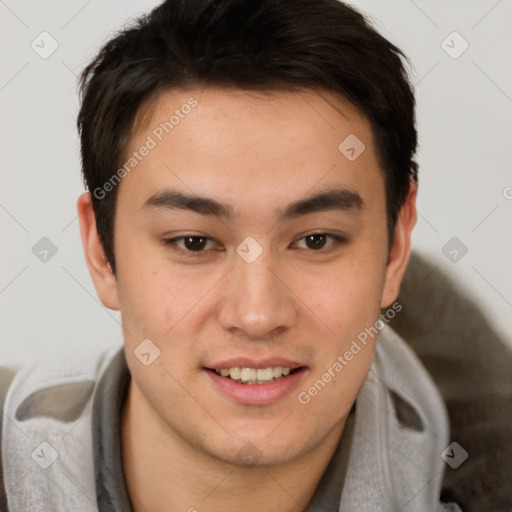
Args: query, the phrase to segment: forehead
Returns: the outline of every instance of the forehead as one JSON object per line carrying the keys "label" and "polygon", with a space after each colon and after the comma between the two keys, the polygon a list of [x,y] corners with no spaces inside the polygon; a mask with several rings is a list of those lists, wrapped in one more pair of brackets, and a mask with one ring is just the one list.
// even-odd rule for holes
{"label": "forehead", "polygon": [[[171,139],[165,135],[186,136],[190,143],[200,142],[195,149],[206,149],[209,145],[220,151],[226,148],[226,144],[233,149],[230,140],[236,140],[238,145],[247,143],[256,150],[258,142],[263,141],[267,143],[272,134],[280,133],[280,137],[274,142],[285,150],[287,141],[315,141],[318,145],[309,149],[310,153],[320,153],[327,144],[333,143],[336,150],[338,138],[357,132],[366,144],[373,144],[371,127],[365,116],[347,100],[329,91],[305,89],[294,91],[251,91],[232,88],[207,87],[200,89],[164,91],[146,101],[138,111],[132,132],[132,142],[138,137],[151,133],[162,143],[162,138]],[[201,130],[200,136],[193,138],[191,133],[215,125],[215,130]],[[326,143],[321,144],[320,138]]]}
{"label": "forehead", "polygon": [[380,194],[383,190],[382,175],[378,166],[370,123],[354,106],[342,98],[328,91],[303,90],[290,92],[278,91],[267,92],[220,88],[165,91],[142,107],[126,152],[125,160],[146,146],[150,148],[123,181],[121,188],[141,205],[148,196],[167,186],[202,195],[222,194],[222,199],[234,202],[263,197],[283,202],[293,196],[304,194],[315,187],[339,184],[362,191],[362,195]]}

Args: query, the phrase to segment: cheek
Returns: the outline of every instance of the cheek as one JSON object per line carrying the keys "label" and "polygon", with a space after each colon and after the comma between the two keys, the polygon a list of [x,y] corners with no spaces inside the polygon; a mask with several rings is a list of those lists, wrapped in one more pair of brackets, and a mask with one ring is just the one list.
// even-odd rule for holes
{"label": "cheek", "polygon": [[170,266],[165,262],[152,257],[147,251],[132,251],[130,255],[125,258],[121,257],[118,261],[118,286],[119,298],[125,331],[125,335],[133,338],[133,343],[140,339],[149,338],[159,342],[163,345],[177,332],[181,332],[189,326],[189,314],[196,311],[197,307],[215,282],[216,276],[209,276],[195,280],[188,270]]}
{"label": "cheek", "polygon": [[[141,251],[133,250],[117,257],[118,281],[118,292],[123,323],[125,339],[129,344],[145,338],[159,340],[170,327],[166,327],[173,321],[172,305],[176,305],[176,291],[172,281],[168,281],[159,270],[152,268],[151,259]],[[174,302],[169,298],[174,297]],[[131,338],[131,342],[125,338]]]}
{"label": "cheek", "polygon": [[[302,398],[309,401],[305,411],[313,416],[325,418],[324,427],[329,427],[332,422],[340,419],[350,408],[371,366],[376,338],[373,327],[378,319],[380,312],[380,302],[381,276],[380,269],[376,264],[372,267],[362,264],[346,265],[345,269],[340,266],[337,272],[331,272],[328,280],[316,287],[311,309],[316,319],[316,324],[322,329],[322,334],[317,340],[317,357],[311,369],[311,375],[302,390]],[[332,403],[339,404],[337,416],[333,411]],[[373,268],[372,272],[365,270]]]}
{"label": "cheek", "polygon": [[119,281],[119,297],[123,321],[123,325],[126,329],[125,336],[129,333],[134,338],[146,337],[156,340],[161,340],[177,321],[179,305],[183,302],[177,296],[177,290],[173,288],[172,283],[166,283],[164,279],[160,278],[156,271],[146,276],[141,273],[134,272],[129,274],[123,274]]}
{"label": "cheek", "polygon": [[[335,334],[343,337],[367,326],[368,322],[373,323],[380,313],[380,297],[382,288],[383,270],[379,264],[362,260],[338,265],[336,269],[332,268],[323,278],[319,275],[310,275],[307,285],[301,295],[311,298],[310,307],[313,313],[326,323]],[[309,287],[310,293],[306,292]]]}

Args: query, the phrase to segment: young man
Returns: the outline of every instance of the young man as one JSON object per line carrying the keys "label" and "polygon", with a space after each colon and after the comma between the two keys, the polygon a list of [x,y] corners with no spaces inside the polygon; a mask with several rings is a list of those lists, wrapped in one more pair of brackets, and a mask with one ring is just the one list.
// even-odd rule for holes
{"label": "young man", "polygon": [[175,511],[436,511],[461,509],[441,496],[445,462],[441,455],[451,442],[444,403],[427,372],[405,342],[386,324],[403,309],[397,298],[411,252],[410,236],[416,220],[416,184],[414,98],[398,49],[376,32],[358,12],[336,0],[285,1],[169,0],[108,42],[83,74],[79,124],[86,191],[77,202],[86,261],[102,304],[122,313],[124,348],[72,362],[23,369],[12,383],[4,406],[2,457],[8,510]]}

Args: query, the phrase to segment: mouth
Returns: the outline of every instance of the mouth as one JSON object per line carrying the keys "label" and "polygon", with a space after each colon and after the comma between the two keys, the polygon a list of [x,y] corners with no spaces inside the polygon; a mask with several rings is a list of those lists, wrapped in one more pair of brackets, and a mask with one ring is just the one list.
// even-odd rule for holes
{"label": "mouth", "polygon": [[204,368],[206,376],[210,378],[216,390],[224,397],[239,404],[261,406],[274,404],[289,398],[300,384],[307,372],[308,366],[268,366],[257,368],[249,366],[231,366],[227,367],[213,368]]}
{"label": "mouth", "polygon": [[268,384],[280,380],[301,370],[303,367],[294,368],[278,366],[270,366],[266,368],[235,367],[216,369],[208,369],[218,375],[242,384],[257,385]]}

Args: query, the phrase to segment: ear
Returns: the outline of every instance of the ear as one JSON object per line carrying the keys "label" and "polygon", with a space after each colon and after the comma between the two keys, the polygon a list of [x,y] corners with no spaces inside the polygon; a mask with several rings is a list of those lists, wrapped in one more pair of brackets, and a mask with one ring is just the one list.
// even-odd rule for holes
{"label": "ear", "polygon": [[417,183],[411,183],[408,195],[406,200],[400,211],[395,228],[395,233],[394,242],[390,252],[389,259],[386,268],[385,276],[381,300],[381,308],[387,307],[395,301],[398,295],[401,283],[407,267],[411,251],[411,232],[416,223],[417,217],[416,205],[417,187]]}
{"label": "ear", "polygon": [[77,207],[79,216],[81,235],[87,266],[99,298],[105,307],[115,310],[119,310],[119,304],[116,279],[106,258],[100,238],[97,231],[96,222],[96,217],[92,205],[91,194],[88,192],[81,194],[77,202]]}

